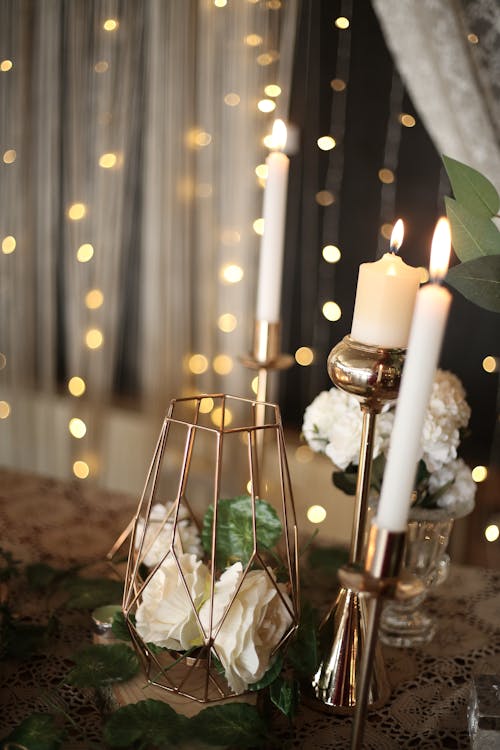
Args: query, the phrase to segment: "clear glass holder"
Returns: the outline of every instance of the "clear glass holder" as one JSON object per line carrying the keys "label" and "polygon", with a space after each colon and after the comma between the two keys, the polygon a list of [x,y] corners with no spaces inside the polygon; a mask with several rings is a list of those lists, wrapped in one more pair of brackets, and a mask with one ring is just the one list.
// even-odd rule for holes
{"label": "clear glass holder", "polygon": [[455,518],[442,509],[432,509],[414,508],[411,512],[408,524],[402,571],[412,574],[421,580],[424,585],[423,591],[412,597],[403,601],[393,600],[387,602],[383,610],[380,623],[380,639],[384,644],[395,647],[410,647],[429,643],[435,635],[436,627],[434,620],[422,606],[427,596],[429,589],[443,582],[447,576],[449,558],[446,551]]}

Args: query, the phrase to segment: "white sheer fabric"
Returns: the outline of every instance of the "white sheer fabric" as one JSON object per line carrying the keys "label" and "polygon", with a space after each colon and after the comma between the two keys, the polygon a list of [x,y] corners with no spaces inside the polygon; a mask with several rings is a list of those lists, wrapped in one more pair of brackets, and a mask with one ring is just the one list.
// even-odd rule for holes
{"label": "white sheer fabric", "polygon": [[[495,73],[499,68],[498,38],[500,31],[500,6],[496,0],[419,0],[372,0],[388,45],[415,106],[439,151],[478,169],[500,188],[499,122],[495,115],[498,109]],[[484,70],[484,45],[490,45],[489,70]],[[470,32],[479,37],[479,44],[472,43],[467,39]]]}
{"label": "white sheer fabric", "polygon": [[[73,414],[87,420],[87,435],[77,446],[99,455],[104,406],[111,401],[122,369],[137,386],[140,407],[160,415],[171,397],[212,389],[248,396],[252,377],[236,360],[250,348],[259,242],[252,225],[261,214],[262,194],[254,169],[267,155],[262,140],[276,115],[286,119],[296,16],[296,0],[281,3],[231,2],[222,7],[209,0],[5,0],[0,7],[0,58],[13,62],[0,67],[0,145],[3,152],[15,150],[15,160],[0,162],[0,239],[15,237],[15,251],[0,253],[0,350],[6,357],[0,383],[12,410],[5,430],[10,438],[9,457],[21,450],[32,455],[31,464],[40,468],[36,453],[45,454],[36,434],[46,435],[50,424],[32,424],[19,387],[49,394],[57,393],[62,375],[83,377],[87,387],[84,400],[73,400]],[[269,83],[279,83],[284,91],[274,114],[264,114],[256,107]],[[221,282],[221,268],[230,262],[242,267],[243,280],[232,284]],[[194,352],[206,357],[207,370],[195,376],[186,365]],[[233,332],[221,332],[217,320],[222,313],[234,314],[237,324]],[[91,349],[85,336],[95,328],[103,337],[102,345]],[[76,260],[80,246],[92,245],[93,256],[86,262]],[[83,204],[83,218],[71,219],[68,211],[75,202]],[[220,354],[230,357],[214,368],[214,358]],[[105,30],[105,19],[116,19],[116,27]],[[94,289],[102,293],[102,305],[98,298],[86,296]]]}

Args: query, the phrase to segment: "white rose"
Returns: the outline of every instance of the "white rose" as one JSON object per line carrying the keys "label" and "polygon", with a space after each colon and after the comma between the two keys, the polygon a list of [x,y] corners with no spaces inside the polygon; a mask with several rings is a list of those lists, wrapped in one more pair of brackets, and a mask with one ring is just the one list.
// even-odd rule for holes
{"label": "white rose", "polygon": [[[324,391],[305,409],[302,432],[312,450],[319,452],[324,452],[339,469],[344,470],[350,464],[358,464],[359,456],[362,426],[362,414],[359,401],[353,396],[337,388],[332,388],[329,392]],[[388,444],[394,418],[392,412],[386,411],[378,416],[376,424],[374,446],[374,457],[385,451]]]}
{"label": "white rose", "polygon": [[[160,504],[152,505],[142,549],[143,563],[148,567],[154,567],[165,557],[171,545],[172,539],[174,511],[174,503],[168,503],[167,506]],[[203,552],[201,542],[197,528],[191,519],[185,507],[181,504],[179,508],[176,536],[174,546],[177,553],[190,553],[201,559]],[[135,548],[138,549],[145,527],[144,519],[138,518],[135,540]]]}
{"label": "white rose", "polygon": [[[222,663],[229,686],[237,694],[244,692],[248,686],[260,680],[269,667],[272,652],[292,623],[292,604],[282,585],[275,582],[270,571],[256,570],[248,572],[242,581],[243,569],[239,561],[226,570],[215,584],[214,591],[212,622],[212,633],[215,637],[214,645]],[[210,599],[202,605],[199,615],[207,636],[210,626]]]}
{"label": "white rose", "polygon": [[445,492],[437,498],[437,506],[448,510],[454,515],[458,517],[464,516],[473,510],[475,502],[476,485],[472,478],[470,469],[461,458],[450,462],[431,475],[428,482],[429,490],[432,494],[438,491],[447,484],[451,482],[451,484]]}
{"label": "white rose", "polygon": [[434,472],[458,457],[456,452],[460,442],[460,430],[467,426],[470,416],[470,408],[465,399],[465,391],[461,382],[457,376],[450,372],[438,370],[432,387],[431,395],[424,422],[422,437],[422,457],[430,473]]}
{"label": "white rose", "polygon": [[206,565],[191,554],[180,554],[177,559],[185,581],[184,585],[176,560],[171,554],[152,576],[144,588],[141,597],[141,602],[136,613],[136,627],[139,634],[144,641],[175,650],[186,650],[200,643],[201,634],[196,616],[196,612],[210,589],[210,574]]}

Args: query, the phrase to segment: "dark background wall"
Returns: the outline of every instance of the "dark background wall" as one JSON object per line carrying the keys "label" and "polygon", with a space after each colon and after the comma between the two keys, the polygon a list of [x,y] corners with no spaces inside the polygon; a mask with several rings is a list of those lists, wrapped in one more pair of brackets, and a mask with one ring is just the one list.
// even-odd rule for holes
{"label": "dark background wall", "polygon": [[[428,267],[432,234],[437,218],[444,213],[444,196],[452,193],[438,154],[393,65],[374,12],[367,0],[303,0],[298,31],[290,119],[300,131],[300,149],[292,159],[287,224],[283,306],[283,350],[294,353],[299,346],[308,346],[314,351],[314,361],[308,368],[297,365],[280,376],[280,402],[286,423],[300,428],[305,408],[321,390],[331,387],[325,366],[329,350],[350,331],[359,264],[377,259],[389,246],[380,234],[381,225],[402,216],[406,229],[401,255],[408,264]],[[469,436],[462,441],[461,454],[471,467],[480,464],[488,466],[488,479],[478,486],[475,512],[456,523],[451,548],[453,560],[494,567],[500,564],[500,541],[492,544],[485,540],[484,531],[492,523],[500,527],[500,405],[498,372],[486,373],[481,361],[490,354],[500,362],[499,316],[475,306],[455,292],[439,366],[457,374],[463,382],[472,411]],[[329,322],[322,314],[322,304],[328,299],[338,302],[343,314],[337,322]],[[339,246],[343,255],[337,265],[326,264],[322,257],[322,247],[330,243]],[[329,134],[337,139],[337,148],[326,152],[318,149],[317,138]],[[326,207],[318,206],[316,192],[327,189],[333,193],[336,202]],[[382,167],[391,167],[395,176],[394,184],[384,187],[377,174]],[[415,127],[402,127],[397,117],[402,111],[415,116]],[[339,15],[348,15],[351,24],[347,30],[338,30],[332,21]],[[339,76],[348,82],[344,92],[333,91],[330,81]]]}
{"label": "dark background wall", "polygon": [[[380,225],[402,216],[407,230],[401,253],[404,260],[414,266],[428,266],[432,234],[437,218],[444,213],[443,196],[451,193],[441,160],[399,79],[370,3],[359,0],[350,3],[328,0],[304,0],[301,7],[294,72],[290,119],[300,130],[300,150],[292,157],[288,208],[283,307],[283,349],[292,352],[302,345],[312,347],[316,359],[308,368],[297,365],[281,376],[281,405],[287,422],[300,426],[304,409],[321,390],[331,387],[326,370],[326,358],[331,348],[350,331],[359,263],[375,260],[389,243],[380,236]],[[497,412],[496,401],[499,373],[486,373],[482,367],[484,356],[500,354],[498,316],[478,308],[455,292],[440,365],[456,373],[464,383],[472,409],[471,435],[463,444],[463,456],[472,464],[488,464]],[[377,174],[384,165],[387,138],[399,140],[394,163],[395,185],[384,188]],[[401,127],[390,99],[401,89],[401,112],[411,113],[417,121],[413,128]],[[328,298],[338,302],[343,314],[337,322],[326,321],[321,307]],[[337,264],[326,264],[321,255],[323,245],[338,245],[343,255]],[[337,148],[322,152],[317,145],[318,137],[329,134],[337,138]],[[317,191],[328,189],[334,194],[335,203],[322,208],[315,199]],[[349,29],[340,31],[332,21],[351,5]],[[348,82],[344,92],[335,92],[329,83],[341,73]],[[387,193],[384,202],[382,190],[390,191],[389,207],[394,213],[387,217]]]}

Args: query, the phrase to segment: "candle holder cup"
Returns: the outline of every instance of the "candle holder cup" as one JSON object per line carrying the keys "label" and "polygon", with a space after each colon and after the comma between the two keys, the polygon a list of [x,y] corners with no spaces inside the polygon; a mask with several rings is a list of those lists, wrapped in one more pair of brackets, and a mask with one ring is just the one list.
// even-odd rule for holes
{"label": "candle holder cup", "polygon": [[[354,514],[349,560],[350,569],[360,568],[364,561],[365,531],[370,485],[376,418],[385,405],[397,399],[402,372],[405,350],[365,345],[347,336],[333,348],[328,358],[328,373],[335,386],[359,398],[363,419]],[[367,637],[369,616],[366,597],[342,580],[340,590],[320,629],[320,665],[312,680],[313,704],[322,710],[348,714],[353,712],[357,703],[359,672]],[[380,648],[377,643],[373,656],[374,667],[367,701],[372,708],[383,706],[389,695],[389,687]]]}
{"label": "candle holder cup", "polygon": [[254,323],[252,352],[240,358],[241,363],[247,368],[258,371],[257,401],[262,402],[266,401],[268,396],[268,378],[270,371],[288,369],[293,363],[293,356],[281,352],[281,323],[260,319],[256,319]]}

